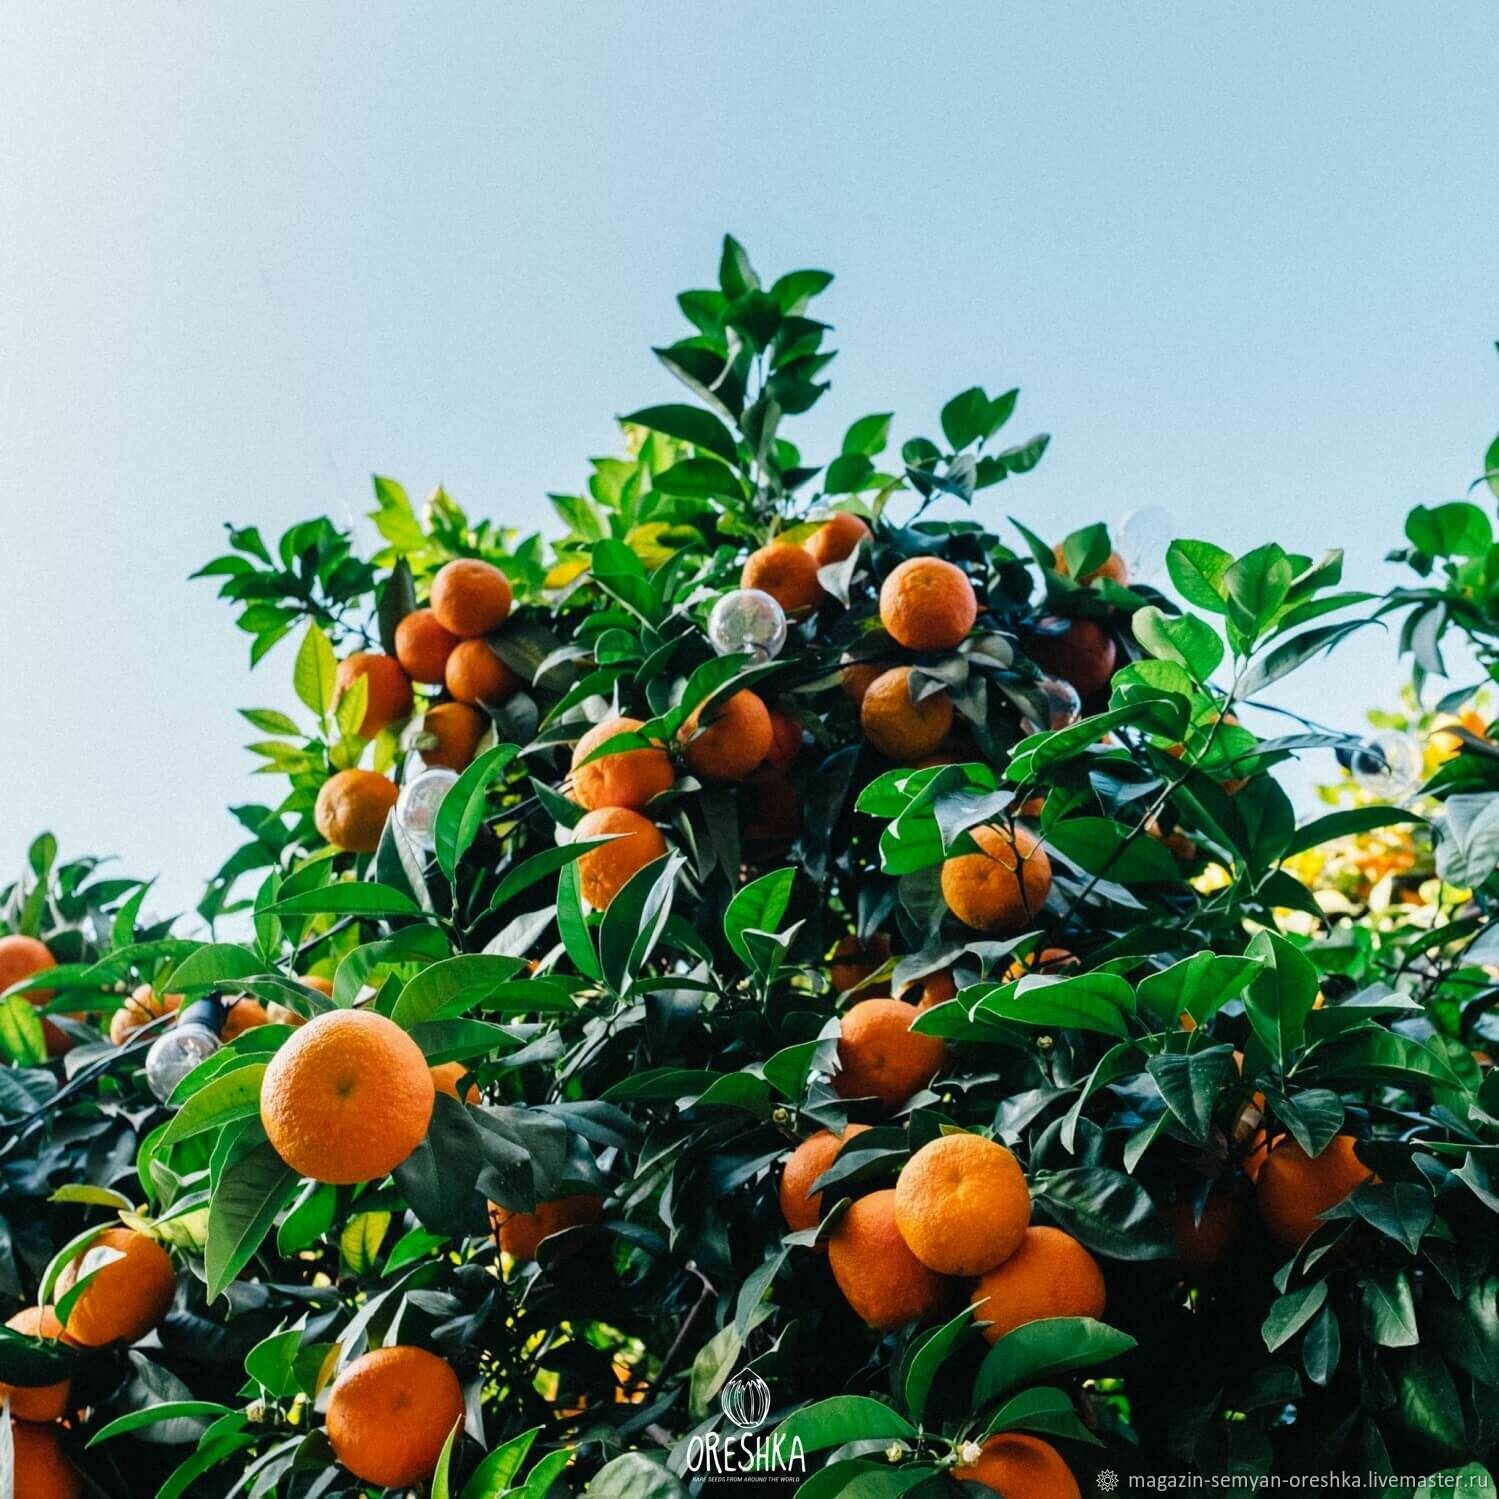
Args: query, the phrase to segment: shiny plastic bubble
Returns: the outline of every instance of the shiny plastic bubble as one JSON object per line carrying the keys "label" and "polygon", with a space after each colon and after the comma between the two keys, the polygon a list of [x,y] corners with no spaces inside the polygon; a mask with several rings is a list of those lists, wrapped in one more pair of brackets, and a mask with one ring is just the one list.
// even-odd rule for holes
{"label": "shiny plastic bubble", "polygon": [[1423,757],[1421,747],[1412,735],[1396,731],[1385,731],[1367,740],[1350,755],[1350,769],[1358,784],[1372,795],[1388,801],[1398,801],[1412,794],[1420,784],[1423,773]]}
{"label": "shiny plastic bubble", "polygon": [[748,653],[762,661],[778,656],[785,643],[787,630],[784,610],[776,599],[762,590],[742,588],[725,593],[713,607],[707,625],[708,638],[718,655]]}
{"label": "shiny plastic bubble", "polygon": [[396,821],[415,847],[430,853],[435,847],[435,822],[439,807],[448,791],[458,780],[457,772],[443,767],[434,767],[421,772],[403,785],[397,800]]}
{"label": "shiny plastic bubble", "polygon": [[1176,522],[1171,513],[1163,507],[1153,505],[1132,510],[1122,518],[1116,527],[1114,537],[1116,549],[1124,563],[1130,579],[1137,582],[1152,582],[1164,574],[1167,550],[1176,534]]}
{"label": "shiny plastic bubble", "polygon": [[145,1071],[148,1085],[159,1100],[167,1102],[179,1082],[205,1059],[215,1053],[223,1045],[220,1036],[207,1026],[184,1020],[158,1038],[147,1053]]}

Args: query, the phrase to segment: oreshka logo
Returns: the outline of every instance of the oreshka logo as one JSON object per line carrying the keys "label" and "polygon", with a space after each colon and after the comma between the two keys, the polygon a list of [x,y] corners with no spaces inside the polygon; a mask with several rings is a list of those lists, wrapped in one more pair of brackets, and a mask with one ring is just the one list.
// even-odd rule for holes
{"label": "oreshka logo", "polygon": [[728,1379],[718,1398],[726,1428],[693,1435],[688,1444],[684,1477],[706,1480],[709,1488],[728,1483],[749,1486],[756,1492],[765,1492],[800,1483],[806,1472],[806,1456],[801,1439],[794,1436],[788,1441],[777,1432],[761,1432],[772,1408],[772,1393],[766,1381],[753,1369],[745,1369]]}

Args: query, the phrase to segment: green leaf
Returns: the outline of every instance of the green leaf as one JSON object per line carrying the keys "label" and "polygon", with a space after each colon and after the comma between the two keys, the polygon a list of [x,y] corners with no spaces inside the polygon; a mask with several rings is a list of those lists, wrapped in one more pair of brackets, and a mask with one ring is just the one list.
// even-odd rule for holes
{"label": "green leaf", "polygon": [[1396,1269],[1383,1271],[1364,1280],[1361,1315],[1364,1332],[1373,1342],[1382,1347],[1414,1347],[1420,1343],[1420,1334],[1411,1286],[1405,1271]]}
{"label": "green leaf", "polygon": [[976,1376],[972,1400],[973,1406],[979,1409],[1017,1385],[1057,1373],[1104,1363],[1122,1356],[1136,1346],[1136,1339],[1094,1319],[1077,1317],[1041,1319],[1019,1327],[1001,1337],[988,1352]]}
{"label": "green leaf", "polygon": [[1355,620],[1342,623],[1315,627],[1278,644],[1253,664],[1240,678],[1239,691],[1242,697],[1252,696],[1290,673],[1318,655],[1329,652],[1349,636],[1376,621],[1368,620]]}
{"label": "green leaf", "polygon": [[1226,592],[1229,617],[1247,639],[1254,639],[1271,620],[1288,595],[1294,578],[1294,570],[1283,548],[1275,543],[1268,543],[1235,560],[1223,575],[1222,582]]}
{"label": "green leaf", "polygon": [[[90,1437],[86,1445],[92,1447],[109,1440],[163,1422],[175,1420],[200,1420],[236,1414],[231,1408],[215,1402],[195,1400],[165,1402],[129,1412],[109,1422]],[[194,1441],[204,1428],[199,1424],[192,1433],[181,1437],[182,1442]]]}
{"label": "green leaf", "polygon": [[1226,613],[1226,586],[1224,580],[1233,562],[1231,554],[1213,544],[1198,540],[1180,539],[1172,542],[1167,552],[1167,567],[1173,585],[1188,603],[1218,614]]}
{"label": "green leaf", "polygon": [[1224,660],[1224,647],[1221,639],[1213,628],[1195,615],[1168,616],[1153,604],[1135,611],[1131,618],[1131,631],[1137,639],[1153,656],[1182,665],[1199,685],[1205,685]]}
{"label": "green leaf", "polygon": [[983,1428],[980,1440],[1000,1432],[1016,1430],[1035,1432],[1094,1445],[1100,1445],[1099,1439],[1083,1423],[1076,1413],[1071,1398],[1064,1390],[1049,1386],[1041,1386],[1023,1391],[1006,1401]]}
{"label": "green leaf", "polygon": [[1281,1296],[1273,1303],[1260,1330],[1267,1350],[1273,1352],[1297,1333],[1320,1310],[1327,1298],[1328,1287],[1325,1278],[1312,1284]]}
{"label": "green leaf", "polygon": [[872,458],[883,452],[887,446],[893,413],[875,413],[859,418],[848,428],[841,446],[841,454],[845,456],[859,455]]}
{"label": "green leaf", "polygon": [[1318,973],[1308,957],[1286,939],[1271,931],[1260,931],[1251,939],[1245,954],[1261,961],[1261,967],[1248,986],[1244,1005],[1254,1031],[1275,1061],[1284,1071],[1304,1043],[1306,1017],[1315,1005],[1318,989]]}
{"label": "green leaf", "polygon": [[483,821],[489,785],[506,770],[518,752],[516,744],[495,745],[473,761],[449,790],[439,805],[434,824],[434,838],[437,861],[450,883],[455,882],[458,863],[472,843]]}
{"label": "green leaf", "polygon": [[1423,1183],[1413,1182],[1380,1183],[1370,1182],[1360,1187],[1350,1198],[1351,1205],[1361,1218],[1382,1233],[1404,1247],[1409,1254],[1415,1255],[1425,1234],[1434,1221],[1434,1199],[1430,1188]]}
{"label": "green leaf", "polygon": [[0,1001],[0,1049],[8,1061],[17,1066],[26,1067],[43,1065],[47,1059],[46,1045],[40,1017],[25,995],[18,993]]}
{"label": "green leaf", "polygon": [[1169,1259],[1175,1252],[1174,1241],[1142,1184],[1111,1168],[1087,1166],[1047,1172],[1037,1176],[1032,1185],[1033,1198],[1057,1224],[1095,1252],[1118,1260]]}
{"label": "green leaf", "polygon": [[1212,1017],[1222,1005],[1240,993],[1259,970],[1260,964],[1252,958],[1226,956],[1205,951],[1196,954],[1142,980],[1137,989],[1138,1002],[1171,1030],[1177,1030],[1182,1013],[1190,1014],[1200,1025]]}
{"label": "green leaf", "polygon": [[1493,531],[1488,516],[1476,505],[1461,500],[1432,507],[1416,506],[1408,515],[1405,527],[1406,536],[1419,551],[1434,557],[1486,557],[1493,542]]}
{"label": "green leaf", "polygon": [[1181,877],[1175,859],[1162,842],[1107,818],[1088,816],[1062,819],[1047,829],[1046,841],[1065,857],[1091,874],[1105,875],[1121,884],[1172,882]]}
{"label": "green leaf", "polygon": [[487,1454],[474,1471],[461,1493],[461,1499],[500,1499],[511,1486],[522,1468],[536,1437],[542,1428],[538,1426],[511,1438]]}
{"label": "green leaf", "polygon": [[401,556],[397,560],[388,579],[380,590],[377,611],[378,628],[383,650],[390,655],[395,655],[395,634],[400,621],[416,609],[416,592],[411,567],[405,556]]}
{"label": "green leaf", "polygon": [[731,235],[726,234],[723,243],[719,269],[720,287],[725,297],[731,300],[760,289],[761,283],[742,244]]}
{"label": "green leaf", "polygon": [[441,1016],[453,1016],[463,1013],[501,984],[515,977],[525,965],[518,958],[475,954],[462,954],[432,964],[407,981],[391,1013],[391,1018],[404,1029]]}
{"label": "green leaf", "polygon": [[733,435],[720,419],[706,410],[684,404],[669,404],[643,408],[622,418],[624,422],[657,431],[712,453],[732,466],[737,465],[738,455]]}
{"label": "green leaf", "polygon": [[1499,793],[1459,793],[1447,798],[1438,824],[1437,871],[1447,883],[1461,887],[1476,887],[1489,877],[1499,865]]}
{"label": "green leaf", "polygon": [[212,1195],[205,1252],[209,1301],[216,1299],[247,1265],[263,1241],[280,1209],[291,1199],[300,1178],[281,1159],[267,1141],[224,1170]]}
{"label": "green leaf", "polygon": [[261,1086],[268,1064],[256,1063],[219,1074],[190,1096],[170,1121],[158,1142],[158,1149],[164,1149],[194,1135],[216,1128],[233,1121],[258,1115]]}
{"label": "green leaf", "polygon": [[250,949],[237,944],[209,943],[202,946],[185,958],[171,973],[170,982],[173,989],[185,990],[220,987],[265,973],[267,968],[265,960],[256,956]]}
{"label": "green leaf", "polygon": [[1289,858],[1304,851],[1343,837],[1352,836],[1390,826],[1424,824],[1427,818],[1412,810],[1396,806],[1378,805],[1341,810],[1326,814],[1298,827],[1281,858]]}
{"label": "green leaf", "polygon": [[809,1454],[856,1441],[896,1439],[909,1440],[917,1435],[916,1429],[890,1405],[871,1397],[859,1395],[840,1395],[817,1401],[794,1412],[777,1426],[773,1438],[780,1438],[786,1450],[794,1438],[799,1439],[805,1452]]}
{"label": "green leaf", "polygon": [[688,1499],[690,1491],[665,1465],[665,1453],[660,1461],[654,1461],[642,1452],[630,1451],[615,1458],[601,1468],[583,1492],[587,1499]]}
{"label": "green leaf", "polygon": [[918,1426],[922,1424],[931,1388],[942,1365],[960,1341],[974,1330],[975,1308],[969,1305],[946,1323],[925,1335],[907,1365],[904,1383],[904,1399],[909,1416]]}
{"label": "green leaf", "polygon": [[755,968],[754,958],[745,940],[745,931],[778,932],[789,903],[796,872],[792,869],[785,868],[763,876],[742,887],[731,901],[724,917],[725,936],[736,954],[747,966]]}
{"label": "green leaf", "polygon": [[1123,1038],[1129,1034],[1125,1017],[1134,1011],[1134,995],[1130,985],[1116,974],[1093,972],[1070,977],[1028,975],[1016,985],[1002,985],[981,993],[976,1008],[1003,1019],[1026,1025],[1084,1029]]}
{"label": "green leaf", "polygon": [[321,888],[300,892],[267,908],[271,913],[308,915],[319,914],[373,916],[422,916],[422,910],[409,896],[391,886],[365,881],[345,881]]}
{"label": "green leaf", "polygon": [[1148,1059],[1147,1068],[1171,1111],[1194,1141],[1205,1144],[1211,1126],[1214,1107],[1225,1086],[1238,1075],[1233,1048],[1227,1043],[1188,1053],[1162,1052]]}
{"label": "green leaf", "polygon": [[322,629],[314,622],[309,624],[299,648],[294,667],[293,684],[298,698],[321,719],[325,717],[333,703],[336,682],[337,664],[331,644]]}

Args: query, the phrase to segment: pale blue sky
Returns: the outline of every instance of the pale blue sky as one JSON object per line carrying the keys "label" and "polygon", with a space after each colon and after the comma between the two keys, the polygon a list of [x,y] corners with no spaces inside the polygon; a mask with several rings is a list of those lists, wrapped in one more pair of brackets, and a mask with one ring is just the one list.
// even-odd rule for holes
{"label": "pale blue sky", "polygon": [[[1181,529],[1242,550],[1273,535],[1304,550],[1347,545],[1352,580],[1379,586],[1406,507],[1461,493],[1499,419],[1499,216],[1495,209],[1499,36],[1491,3],[1170,4],[966,3],[753,4],[47,3],[17,0],[0,23],[0,636],[7,642],[0,708],[0,867],[8,878],[33,830],[53,827],[68,853],[116,852],[130,871],[161,874],[160,908],[188,905],[237,834],[223,807],[256,793],[236,706],[285,703],[289,658],[248,674],[246,640],[192,570],[218,548],[226,518],[276,528],[309,513],[363,514],[371,470],[397,475],[416,493],[440,480],[474,511],[545,524],[544,491],[577,486],[588,454],[612,450],[611,415],[673,393],[647,348],[679,332],[672,294],[710,276],[721,231],[732,228],[767,270],[824,264],[840,277],[826,301],[842,353],[832,391],[805,431],[830,440],[858,413],[895,408],[900,432],[932,428],[940,400],[970,382],[1023,387],[1019,426],[1056,436],[1043,467],[990,501],[1050,535],[1148,503],[1167,506]],[[1296,697],[1344,724],[1396,689],[1392,646],[1373,637],[1302,680]]]}

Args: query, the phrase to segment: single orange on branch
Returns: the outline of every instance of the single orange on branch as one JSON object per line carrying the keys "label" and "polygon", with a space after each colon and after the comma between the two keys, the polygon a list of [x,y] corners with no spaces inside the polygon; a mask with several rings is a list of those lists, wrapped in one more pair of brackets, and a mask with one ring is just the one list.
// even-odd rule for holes
{"label": "single orange on branch", "polygon": [[535,1260],[540,1245],[545,1239],[571,1228],[599,1223],[603,1215],[603,1199],[595,1194],[575,1194],[538,1203],[533,1211],[514,1211],[492,1202],[488,1204],[491,1227],[500,1248],[516,1260],[525,1261]]}
{"label": "single orange on branch", "polygon": [[1117,648],[1111,635],[1093,618],[1079,618],[1071,621],[1062,633],[1028,632],[1024,639],[1025,650],[1036,664],[1049,674],[1070,683],[1081,699],[1087,700],[1107,686],[1113,675],[1117,659]]}
{"label": "single orange on branch", "polygon": [[980,1277],[970,1297],[979,1321],[991,1324],[981,1330],[991,1344],[1010,1332],[1030,1322],[1059,1317],[1101,1318],[1106,1305],[1106,1289],[1102,1271],[1089,1251],[1071,1235],[1046,1225],[1027,1227],[1017,1248],[1004,1260]]}
{"label": "single orange on branch", "polygon": [[296,1030],[272,1057],[261,1085],[260,1120],[278,1156],[302,1176],[339,1186],[383,1178],[410,1156],[426,1135],[433,1108],[435,1084],[420,1047],[392,1020],[371,1010],[339,1009],[318,1015]]}
{"label": "single orange on branch", "polygon": [[499,657],[485,639],[474,638],[460,641],[447,658],[444,679],[448,691],[458,702],[472,706],[482,703],[501,705],[523,686],[521,678]]}
{"label": "single orange on branch", "polygon": [[[9,1398],[11,1415],[19,1420],[30,1422],[52,1422],[62,1417],[67,1408],[71,1387],[70,1379],[65,1379],[42,1386],[18,1386],[0,1382],[0,1400]],[[54,1342],[62,1337],[63,1329],[52,1308],[30,1305],[23,1308],[7,1321],[6,1327],[27,1337]]]}
{"label": "single orange on branch", "polygon": [[626,733],[638,734],[645,726],[639,719],[619,715],[596,725],[584,733],[573,750],[571,770],[571,795],[578,803],[590,810],[611,807],[638,810],[673,786],[676,777],[665,747],[640,747],[589,759],[614,737]]}
{"label": "single orange on branch", "polygon": [[1342,1134],[1334,1136],[1319,1156],[1312,1157],[1290,1136],[1283,1137],[1265,1156],[1254,1180],[1260,1214],[1271,1235],[1285,1248],[1296,1248],[1322,1224],[1322,1214],[1341,1203],[1359,1186],[1373,1177],[1373,1171],[1357,1157],[1354,1137]]}
{"label": "single orange on branch", "polygon": [[684,747],[684,757],[690,769],[703,779],[715,781],[741,781],[763,763],[774,742],[773,723],[764,702],[752,691],[744,688],[709,710],[705,721],[703,706],[696,707],[682,725],[678,737]]}
{"label": "single orange on branch", "polygon": [[377,847],[389,813],[393,810],[399,794],[394,782],[377,772],[356,768],[337,772],[320,788],[314,808],[314,822],[318,832],[333,847],[347,852],[372,853]]}
{"label": "single orange on branch", "polygon": [[464,702],[441,702],[427,711],[422,722],[422,739],[434,741],[418,749],[422,759],[427,766],[446,768],[461,772],[472,761],[479,745],[490,726],[490,720],[482,711]]}
{"label": "single orange on branch", "polygon": [[951,1283],[928,1268],[913,1254],[896,1224],[894,1189],[877,1190],[855,1201],[833,1231],[829,1240],[829,1261],[835,1280],[852,1310],[870,1327],[884,1331],[933,1314],[947,1303]]}
{"label": "single orange on branch", "polygon": [[499,628],[509,616],[513,597],[511,585],[501,569],[481,559],[459,558],[446,564],[433,579],[429,600],[432,613],[437,623],[453,636],[464,639],[485,635]]}
{"label": "single orange on branch", "polygon": [[901,645],[911,650],[942,651],[954,649],[969,633],[977,619],[977,599],[968,576],[954,564],[935,557],[915,557],[899,564],[886,578],[880,590],[879,609],[882,626]]}
{"label": "single orange on branch", "polygon": [[1042,1439],[1023,1432],[1007,1432],[987,1438],[976,1461],[951,1469],[955,1479],[984,1485],[1006,1499],[1081,1499],[1081,1492],[1074,1476],[1057,1450]]}
{"label": "single orange on branch", "polygon": [[361,738],[372,738],[385,728],[409,716],[413,705],[411,682],[397,658],[375,652],[362,652],[353,654],[338,665],[334,696],[341,697],[351,689],[356,681],[363,679],[367,690],[366,707],[358,729]]}
{"label": "single orange on branch", "polygon": [[967,1132],[944,1135],[922,1146],[903,1167],[896,1185],[895,1219],[908,1245],[921,1262],[939,1273],[960,1276],[979,1276],[1009,1258],[1024,1240],[1030,1220],[1031,1202],[1029,1189],[1016,1157],[1005,1146],[979,1135]]}
{"label": "single orange on branch", "polygon": [[[33,937],[21,934],[11,934],[0,938],[0,994],[24,980],[56,966],[56,960],[45,944]],[[26,990],[26,997],[35,1006],[43,1006],[53,998],[55,990],[42,988]]]}
{"label": "single orange on branch", "polygon": [[850,512],[842,511],[835,514],[819,527],[805,543],[805,549],[814,559],[818,568],[846,560],[860,544],[872,535],[866,521]]}
{"label": "single orange on branch", "polygon": [[64,1336],[69,1342],[88,1347],[136,1341],[159,1324],[171,1307],[176,1291],[176,1274],[169,1255],[155,1239],[134,1230],[122,1227],[106,1229],[95,1237],[66,1265],[58,1279],[55,1294],[61,1302],[80,1280],[86,1281],[64,1318]]}
{"label": "single orange on branch", "polygon": [[443,683],[446,661],[460,638],[441,626],[430,607],[411,611],[400,620],[395,631],[394,643],[396,658],[412,681],[430,685]]}
{"label": "single orange on branch", "polygon": [[609,841],[587,851],[576,860],[582,898],[595,910],[604,910],[637,872],[666,853],[665,839],[657,826],[640,813],[626,807],[601,807],[588,812],[574,828],[574,839],[590,839],[609,836]]}
{"label": "single orange on branch", "polygon": [[1051,863],[1040,843],[1028,830],[1018,824],[1010,828],[980,825],[969,833],[979,852],[954,856],[943,862],[940,878],[942,894],[950,910],[963,923],[977,931],[1019,931],[1032,923],[1044,904],[1052,884]]}
{"label": "single orange on branch", "polygon": [[853,1005],[842,1017],[837,1051],[840,1069],[831,1082],[835,1092],[845,1099],[876,1097],[886,1109],[895,1109],[931,1082],[947,1057],[943,1040],[913,1032],[910,1027],[920,1014],[915,1006],[890,998],[870,998]]}
{"label": "single orange on branch", "polygon": [[954,710],[951,698],[940,688],[915,700],[912,694],[912,668],[902,666],[883,672],[865,690],[860,706],[860,722],[865,737],[874,748],[891,759],[908,762],[920,759],[934,752],[947,736],[953,724]]}
{"label": "single orange on branch", "polygon": [[741,587],[760,590],[774,597],[788,615],[815,608],[825,600],[826,594],[818,578],[818,562],[809,550],[788,542],[773,542],[752,553],[745,562],[741,574]]}
{"label": "single orange on branch", "polygon": [[426,1350],[410,1346],[376,1348],[351,1362],[332,1385],[326,1416],[326,1433],[337,1460],[360,1480],[387,1488],[418,1484],[432,1475],[450,1434],[464,1416],[463,1392],[454,1370],[446,1361]]}

